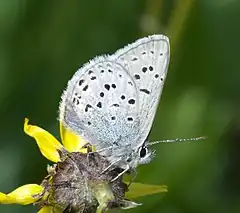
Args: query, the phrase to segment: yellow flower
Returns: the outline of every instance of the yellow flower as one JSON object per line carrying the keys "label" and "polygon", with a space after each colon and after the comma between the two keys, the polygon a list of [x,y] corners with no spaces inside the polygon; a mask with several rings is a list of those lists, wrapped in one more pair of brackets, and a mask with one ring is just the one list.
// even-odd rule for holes
{"label": "yellow flower", "polygon": [[[52,162],[57,163],[62,162],[61,153],[67,152],[68,153],[76,152],[87,153],[88,149],[83,148],[87,143],[84,139],[67,129],[60,123],[60,130],[62,145],[55,137],[45,130],[37,126],[28,124],[29,121],[26,117],[24,124],[24,132],[35,139],[42,155]],[[43,202],[48,196],[45,192],[45,186],[43,183],[51,183],[51,175],[49,175],[43,182],[41,185],[35,184],[30,184],[24,185],[7,194],[0,192],[0,204],[19,204],[24,205],[33,204],[39,201],[40,197]],[[161,186],[147,185],[139,183],[132,183],[129,190],[126,194],[126,198],[130,199],[133,198],[161,192],[166,192],[167,190],[166,186]],[[100,212],[106,207],[105,203],[113,197],[112,193],[107,189],[108,185],[99,184],[95,195],[100,207],[97,211]],[[56,208],[50,205],[42,205],[38,213],[48,213],[57,212]],[[48,169],[48,173],[50,174],[55,171],[54,167],[49,166]],[[133,201],[132,205],[136,205]],[[131,203],[131,201],[124,201]]]}

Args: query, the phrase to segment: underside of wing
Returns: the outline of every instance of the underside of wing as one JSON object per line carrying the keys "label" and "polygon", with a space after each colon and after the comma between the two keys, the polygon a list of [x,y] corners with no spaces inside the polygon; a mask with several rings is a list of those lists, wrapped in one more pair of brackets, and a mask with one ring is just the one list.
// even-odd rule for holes
{"label": "underside of wing", "polygon": [[147,137],[151,128],[158,105],[161,95],[164,84],[167,74],[168,67],[170,56],[170,48],[169,41],[167,37],[163,35],[153,35],[148,37],[140,39],[124,48],[118,51],[112,56],[112,60],[114,60],[118,63],[125,67],[130,76],[133,78],[137,88],[138,99],[139,103],[138,116],[140,121],[140,125],[139,127],[140,131],[138,140],[135,141],[137,146],[139,144],[139,140],[143,142]]}
{"label": "underside of wing", "polygon": [[151,128],[166,77],[170,55],[170,50],[168,38],[162,35],[155,35],[140,39],[110,56],[98,57],[94,59],[79,69],[68,83],[67,88],[62,97],[62,102],[60,106],[60,120],[66,128],[69,128],[78,134],[91,144],[95,145],[98,149],[102,149],[110,147],[114,145],[121,146],[125,146],[131,144],[132,147],[141,146],[147,137]]}
{"label": "underside of wing", "polygon": [[99,149],[107,148],[113,145],[121,145],[125,139],[130,141],[136,135],[135,131],[139,125],[139,121],[137,115],[138,109],[137,88],[133,79],[121,64],[110,61],[108,56],[96,58],[86,65],[79,69],[68,83],[67,88],[62,97],[62,102],[60,106],[60,119],[64,126],[72,130],[83,137],[88,143],[95,145]]}

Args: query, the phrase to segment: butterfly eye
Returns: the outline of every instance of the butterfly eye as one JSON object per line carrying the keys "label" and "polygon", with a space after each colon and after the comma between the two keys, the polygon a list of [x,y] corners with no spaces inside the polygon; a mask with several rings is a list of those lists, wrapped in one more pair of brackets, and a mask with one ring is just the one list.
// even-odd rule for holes
{"label": "butterfly eye", "polygon": [[149,150],[145,147],[141,147],[139,151],[139,154],[140,158],[144,158],[146,155],[148,151]]}

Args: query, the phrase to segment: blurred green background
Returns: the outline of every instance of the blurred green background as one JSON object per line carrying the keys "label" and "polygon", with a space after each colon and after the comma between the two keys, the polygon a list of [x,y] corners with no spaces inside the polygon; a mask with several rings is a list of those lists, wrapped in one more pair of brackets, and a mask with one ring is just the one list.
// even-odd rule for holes
{"label": "blurred green background", "polygon": [[[228,212],[235,213],[240,212],[240,69],[239,61],[240,39],[240,1],[234,0],[96,0],[49,1],[17,0],[0,0],[0,102],[1,122],[0,159],[0,191],[7,193],[21,185],[29,183],[40,183],[46,173],[46,164],[50,163],[40,153],[34,140],[23,133],[23,121],[26,116],[30,118],[30,122],[44,127],[59,138],[57,114],[60,95],[73,74],[81,65],[97,55],[111,53],[143,36],[155,33],[162,33],[169,36],[171,44],[171,59],[168,77],[164,89],[159,109],[153,127],[150,139],[156,140],[207,135],[209,139],[192,143],[170,144],[159,144],[155,146],[157,155],[151,163],[140,167],[137,181],[152,184],[167,184],[170,192],[137,199],[145,205],[126,212],[197,213]],[[9,213],[26,213],[37,212],[34,206],[0,205],[0,212]]]}

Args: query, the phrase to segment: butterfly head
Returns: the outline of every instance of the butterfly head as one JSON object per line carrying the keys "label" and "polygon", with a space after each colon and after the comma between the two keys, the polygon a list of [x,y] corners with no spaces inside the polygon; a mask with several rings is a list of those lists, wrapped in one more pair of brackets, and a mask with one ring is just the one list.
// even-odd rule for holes
{"label": "butterfly head", "polygon": [[153,151],[151,151],[145,144],[141,146],[136,148],[130,148],[124,151],[126,153],[123,155],[120,154],[124,152],[122,152],[118,149],[119,156],[119,162],[117,163],[121,168],[126,169],[126,168],[135,169],[138,165],[142,164],[146,164],[150,162],[154,155],[153,156]]}

